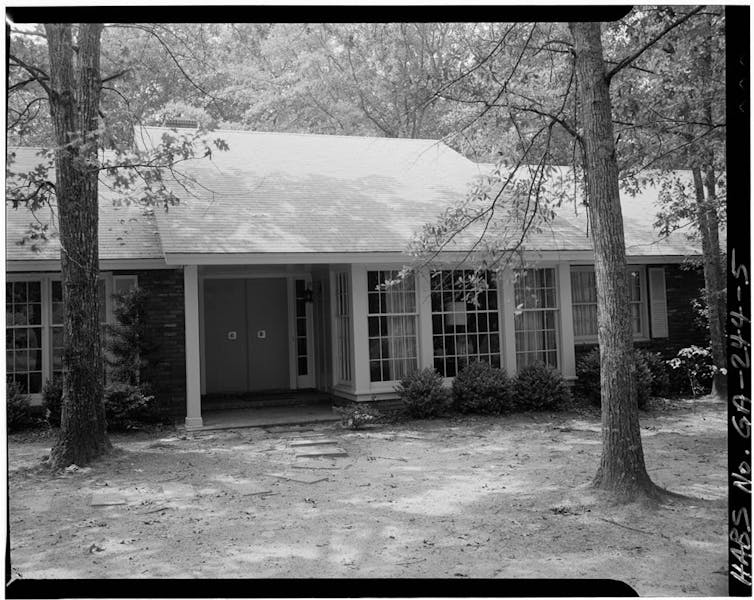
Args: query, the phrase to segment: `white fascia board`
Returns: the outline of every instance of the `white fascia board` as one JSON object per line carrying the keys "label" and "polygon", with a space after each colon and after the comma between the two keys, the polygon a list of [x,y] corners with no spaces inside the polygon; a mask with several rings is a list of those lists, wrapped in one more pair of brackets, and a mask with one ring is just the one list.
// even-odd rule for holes
{"label": "white fascia board", "polygon": [[[134,270],[167,269],[171,267],[162,259],[102,259],[99,266],[101,271]],[[59,260],[43,259],[45,260],[12,260],[6,262],[6,272],[57,272],[61,271],[61,264]]]}

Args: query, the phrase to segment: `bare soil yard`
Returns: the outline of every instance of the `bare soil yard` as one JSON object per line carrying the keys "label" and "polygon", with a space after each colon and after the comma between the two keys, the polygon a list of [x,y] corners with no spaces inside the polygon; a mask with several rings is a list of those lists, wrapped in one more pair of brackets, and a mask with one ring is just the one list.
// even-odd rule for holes
{"label": "bare soil yard", "polygon": [[[24,578],[299,577],[454,577],[615,578],[630,584],[641,595],[726,595],[726,419],[722,402],[676,403],[642,415],[644,445],[650,474],[657,483],[695,498],[652,509],[638,504],[610,506],[587,487],[600,458],[599,416],[563,413],[418,421],[353,432],[331,425],[314,425],[299,431],[244,429],[183,435],[172,432],[111,436],[118,450],[89,468],[53,476],[38,465],[52,443],[51,438],[9,436],[9,468],[11,559],[13,575]],[[335,447],[348,453],[340,458],[302,458],[295,455]],[[296,441],[322,442],[322,435],[336,444],[296,445]],[[310,484],[274,476],[294,478],[324,479]]]}

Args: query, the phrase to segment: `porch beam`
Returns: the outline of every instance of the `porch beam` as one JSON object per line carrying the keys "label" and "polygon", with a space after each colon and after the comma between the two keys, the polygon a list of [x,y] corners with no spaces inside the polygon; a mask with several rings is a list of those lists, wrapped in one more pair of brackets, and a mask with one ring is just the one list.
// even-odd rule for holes
{"label": "porch beam", "polygon": [[199,296],[198,267],[194,265],[185,265],[184,270],[185,337],[186,377],[186,412],[185,425],[187,430],[199,428],[203,426],[201,411],[201,362],[200,357]]}

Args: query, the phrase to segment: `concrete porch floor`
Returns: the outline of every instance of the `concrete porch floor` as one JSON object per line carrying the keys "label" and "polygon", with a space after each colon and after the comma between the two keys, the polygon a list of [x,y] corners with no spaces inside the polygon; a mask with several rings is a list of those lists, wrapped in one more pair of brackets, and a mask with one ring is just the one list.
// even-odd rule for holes
{"label": "concrete porch floor", "polygon": [[238,408],[204,411],[202,415],[204,425],[200,428],[192,428],[191,431],[203,431],[229,429],[286,425],[297,425],[338,421],[340,417],[334,412],[330,403],[318,403],[316,404],[304,404],[281,406],[273,406],[250,408]]}

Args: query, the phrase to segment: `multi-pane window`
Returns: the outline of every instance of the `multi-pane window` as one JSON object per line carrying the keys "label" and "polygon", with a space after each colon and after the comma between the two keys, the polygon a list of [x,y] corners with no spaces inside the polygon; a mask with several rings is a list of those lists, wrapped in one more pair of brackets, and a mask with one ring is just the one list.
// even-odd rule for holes
{"label": "multi-pane window", "polygon": [[306,307],[307,294],[305,280],[297,279],[295,282],[295,311],[296,333],[297,369],[298,375],[308,375],[308,370],[307,326]]}
{"label": "multi-pane window", "polygon": [[[418,367],[417,350],[417,310],[415,282],[413,276],[398,280],[398,271],[384,270],[367,272],[369,353],[370,365],[370,380],[374,382],[398,380]],[[394,282],[386,286],[386,282]]]}
{"label": "multi-pane window", "polygon": [[[45,380],[63,373],[63,291],[61,281],[50,275],[40,275],[37,280],[6,281],[6,348],[7,382],[17,381],[22,391],[29,394],[40,394]],[[106,296],[110,280],[115,291],[124,291],[136,285],[136,275],[114,276],[106,274],[98,281],[99,315],[102,339],[104,343],[109,312],[108,308],[110,299]]]}
{"label": "multi-pane window", "polygon": [[41,281],[17,281],[6,283],[6,344],[7,376],[8,380],[17,382],[23,393],[40,393],[42,388],[42,314]]}
{"label": "multi-pane window", "polygon": [[349,281],[349,276],[347,272],[338,272],[335,276],[335,302],[336,324],[337,361],[338,377],[339,381],[346,382],[350,382],[352,377],[351,358],[351,327]]}
{"label": "multi-pane window", "polygon": [[519,370],[527,365],[537,362],[542,362],[554,367],[558,367],[558,311],[555,270],[551,268],[541,268],[523,270],[518,272],[514,287],[514,294],[516,310],[514,318],[517,366]]}
{"label": "multi-pane window", "polygon": [[[586,342],[597,341],[597,305],[595,275],[592,267],[573,267],[571,271],[571,279],[574,331],[574,337],[577,342]],[[628,287],[630,304],[632,316],[632,328],[634,336],[639,337],[646,336],[646,295],[642,269],[631,267],[628,271]]]}
{"label": "multi-pane window", "polygon": [[500,325],[496,279],[492,273],[484,274],[478,282],[473,282],[474,271],[448,271],[437,271],[431,275],[431,298],[434,365],[436,370],[445,377],[453,377],[472,360],[486,361],[495,367],[501,367]]}

